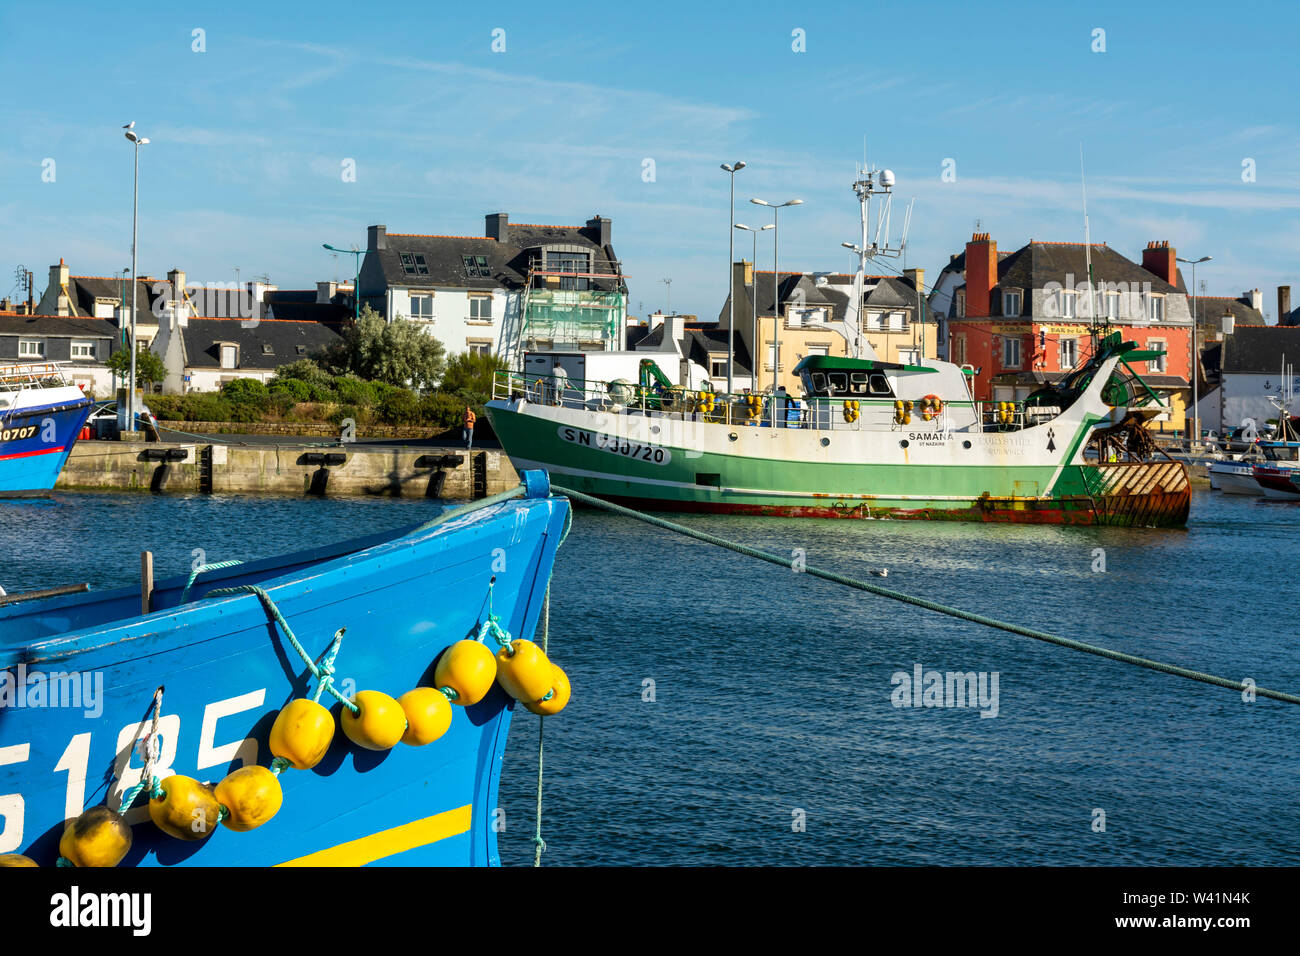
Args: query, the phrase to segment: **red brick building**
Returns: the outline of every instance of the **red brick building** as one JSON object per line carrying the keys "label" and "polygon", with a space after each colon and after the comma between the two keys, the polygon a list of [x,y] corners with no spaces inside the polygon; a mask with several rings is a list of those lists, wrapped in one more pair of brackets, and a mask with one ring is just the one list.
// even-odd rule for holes
{"label": "red brick building", "polygon": [[1088,283],[1088,260],[1084,244],[1031,241],[1013,252],[999,254],[994,240],[986,233],[978,233],[941,273],[931,303],[936,312],[943,312],[949,360],[974,368],[973,384],[976,400],[1018,400],[1091,357],[1090,325],[1098,316],[1142,347],[1166,352],[1162,359],[1139,363],[1133,369],[1171,404],[1171,417],[1162,428],[1180,430],[1190,391],[1192,319],[1174,248],[1167,242],[1149,242],[1139,265],[1102,243],[1091,247],[1092,283]]}

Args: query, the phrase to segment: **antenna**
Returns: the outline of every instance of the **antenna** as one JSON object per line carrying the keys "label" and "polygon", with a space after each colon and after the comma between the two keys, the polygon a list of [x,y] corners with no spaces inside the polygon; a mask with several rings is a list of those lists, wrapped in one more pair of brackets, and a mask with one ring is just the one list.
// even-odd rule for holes
{"label": "antenna", "polygon": [[[1093,275],[1091,259],[1090,227],[1086,199],[1086,176],[1084,166],[1083,144],[1081,140],[1080,145],[1080,158],[1081,180],[1085,240],[1086,284],[1086,305],[1090,319],[1090,335],[1093,355],[1097,354],[1098,319],[1093,290]],[[1102,316],[1102,322],[1107,330],[1109,329],[1109,316]]]}

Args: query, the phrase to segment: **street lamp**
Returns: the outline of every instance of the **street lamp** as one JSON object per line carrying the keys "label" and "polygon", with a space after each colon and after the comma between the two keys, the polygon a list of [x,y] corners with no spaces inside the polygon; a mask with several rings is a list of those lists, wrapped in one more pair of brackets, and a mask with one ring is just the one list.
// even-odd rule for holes
{"label": "street lamp", "polygon": [[136,420],[135,399],[137,367],[136,323],[138,284],[137,275],[138,203],[138,172],[140,147],[149,143],[149,139],[138,136],[133,129],[136,121],[132,121],[123,127],[125,131],[125,138],[134,145],[133,227],[131,248],[132,256],[131,270],[132,282],[131,310],[130,365],[127,400],[127,410],[126,431],[132,432],[136,430]]}
{"label": "street lamp", "polygon": [[751,357],[752,369],[752,387],[754,392],[758,391],[759,382],[758,369],[758,361],[760,352],[757,291],[757,278],[756,259],[757,237],[759,232],[775,228],[772,223],[756,229],[743,224],[737,223],[734,229],[752,232],[753,237],[752,280],[752,331],[753,353]]}
{"label": "street lamp", "polygon": [[355,266],[354,293],[354,322],[359,321],[359,278],[360,264],[362,252],[356,249],[347,250],[335,247],[329,244],[322,244],[324,249],[338,253],[345,253],[354,255]]}
{"label": "street lamp", "polygon": [[[728,265],[729,283],[729,312],[727,390],[729,396],[733,390],[734,342],[735,329],[734,321],[734,228],[729,230],[729,261]],[[735,173],[747,165],[742,161],[738,161],[732,165],[721,164],[720,168],[729,173],[731,182],[730,219],[731,225],[734,227],[734,180]]]}
{"label": "street lamp", "polygon": [[[779,236],[776,227],[780,209],[804,203],[802,199],[795,199],[779,204],[770,203],[760,199],[752,198],[751,203],[772,208],[774,215],[773,227],[774,231],[774,342],[779,341],[780,316],[778,249]],[[773,395],[775,395],[778,387],[778,356],[774,353],[773,384]]]}
{"label": "street lamp", "polygon": [[1196,283],[1195,274],[1197,265],[1212,260],[1212,256],[1205,256],[1196,260],[1192,260],[1176,257],[1177,261],[1192,266],[1193,314],[1192,341],[1192,365],[1191,372],[1193,396],[1193,412],[1194,432],[1191,445],[1189,450],[1195,451],[1195,445],[1200,441],[1200,432],[1198,399],[1199,355],[1197,349],[1197,316]]}

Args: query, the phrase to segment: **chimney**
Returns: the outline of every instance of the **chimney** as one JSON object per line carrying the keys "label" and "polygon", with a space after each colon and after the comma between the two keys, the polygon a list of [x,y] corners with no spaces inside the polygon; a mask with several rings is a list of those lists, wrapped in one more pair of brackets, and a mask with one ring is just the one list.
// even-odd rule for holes
{"label": "chimney", "polygon": [[904,270],[903,274],[905,279],[911,282],[914,288],[924,292],[924,288],[925,268],[910,268]]}
{"label": "chimney", "polygon": [[594,233],[593,240],[599,244],[602,250],[610,244],[611,228],[611,221],[598,215],[587,221],[586,226],[589,232]]}
{"label": "chimney", "polygon": [[1280,325],[1284,324],[1287,315],[1291,310],[1291,303],[1290,286],[1279,286],[1277,289],[1277,298],[1278,306],[1277,323]]}
{"label": "chimney", "polygon": [[1263,298],[1261,290],[1257,288],[1243,294],[1243,298],[1248,296],[1253,309],[1262,313]]}
{"label": "chimney", "polygon": [[742,260],[743,268],[743,281],[746,286],[753,286],[754,282],[754,263],[749,261]]}
{"label": "chimney", "polygon": [[62,256],[57,266],[51,266],[49,272],[49,284],[55,291],[57,296],[56,315],[65,316],[70,314],[70,301],[66,292],[69,281],[69,271]]}
{"label": "chimney", "polygon": [[487,237],[503,243],[508,242],[508,235],[509,227],[507,213],[495,213],[485,215]]}
{"label": "chimney", "polygon": [[12,305],[10,299],[6,297],[0,301],[0,312],[12,312]]}
{"label": "chimney", "polygon": [[386,225],[372,225],[368,227],[367,250],[384,250],[387,248],[386,235]]}
{"label": "chimney", "polygon": [[966,307],[966,317],[986,317],[990,315],[991,290],[997,282],[997,266],[998,262],[996,244],[987,233],[975,233],[966,247]]}
{"label": "chimney", "polygon": [[337,290],[337,283],[330,281],[318,281],[317,284],[316,304],[329,304],[332,300]]}
{"label": "chimney", "polygon": [[1235,316],[1229,311],[1226,310],[1221,320],[1222,329],[1224,336],[1229,336],[1233,334],[1235,325]]}
{"label": "chimney", "polygon": [[1150,241],[1143,252],[1142,267],[1152,273],[1171,286],[1177,286],[1177,273],[1176,250],[1166,241]]}

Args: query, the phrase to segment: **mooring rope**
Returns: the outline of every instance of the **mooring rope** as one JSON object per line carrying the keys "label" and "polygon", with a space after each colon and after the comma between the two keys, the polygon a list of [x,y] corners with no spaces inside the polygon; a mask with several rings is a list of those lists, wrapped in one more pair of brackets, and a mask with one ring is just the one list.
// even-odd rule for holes
{"label": "mooring rope", "polygon": [[[533,867],[540,867],[542,855],[546,849],[546,844],[542,836],[543,802],[543,735],[545,720],[544,715],[539,715],[538,724],[537,786],[536,809],[536,826],[533,840],[535,845]],[[548,580],[542,611],[542,649],[544,654],[548,653],[549,633],[549,619],[550,585]]]}
{"label": "mooring rope", "polygon": [[662,519],[557,485],[552,485],[553,491],[585,504],[628,517],[748,556],[842,585],[960,619],[1101,657],[1179,677],[1300,705],[1300,696],[1218,676],[1063,637],[967,611],[809,566],[796,568],[795,560],[766,552]]}

